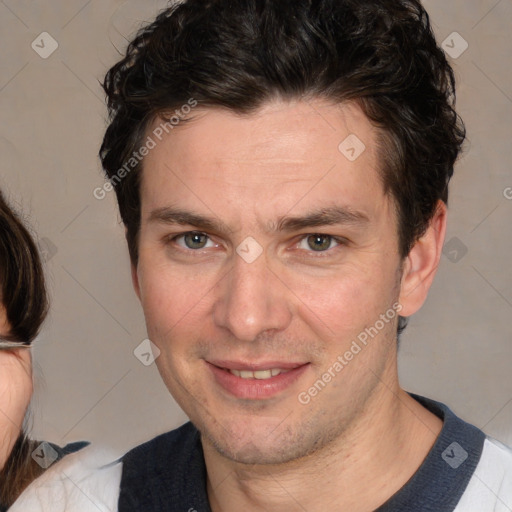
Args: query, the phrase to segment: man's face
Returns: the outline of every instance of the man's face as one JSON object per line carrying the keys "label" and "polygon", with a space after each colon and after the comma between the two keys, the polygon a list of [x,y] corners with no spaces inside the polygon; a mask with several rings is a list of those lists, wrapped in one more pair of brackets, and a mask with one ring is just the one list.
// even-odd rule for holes
{"label": "man's face", "polygon": [[[222,109],[195,111],[195,119],[176,128],[146,156],[141,189],[142,211],[138,267],[134,271],[135,284],[145,313],[149,337],[162,351],[156,362],[167,387],[210,445],[229,458],[249,463],[281,463],[310,453],[342,434],[388,375],[393,375],[396,362],[395,334],[398,314],[389,314],[400,293],[400,262],[395,211],[380,182],[375,130],[356,105],[335,106],[320,102],[273,103],[248,116],[239,116]],[[337,146],[353,133],[367,148],[354,160],[360,148],[352,144]],[[357,339],[370,326],[373,337],[367,335],[366,346]],[[316,393],[307,391],[320,379]],[[343,358],[352,349],[353,359]],[[388,312],[388,322],[379,320]],[[322,376],[330,370],[331,379]]]}

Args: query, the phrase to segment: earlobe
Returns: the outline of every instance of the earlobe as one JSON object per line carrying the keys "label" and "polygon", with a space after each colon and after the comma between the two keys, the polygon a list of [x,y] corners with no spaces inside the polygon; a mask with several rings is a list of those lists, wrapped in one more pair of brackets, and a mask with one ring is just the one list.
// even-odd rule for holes
{"label": "earlobe", "polygon": [[414,245],[405,260],[401,282],[400,303],[403,308],[401,312],[401,316],[410,316],[419,310],[425,301],[432,283],[439,264],[446,230],[447,209],[445,202],[439,201],[434,215],[425,233]]}

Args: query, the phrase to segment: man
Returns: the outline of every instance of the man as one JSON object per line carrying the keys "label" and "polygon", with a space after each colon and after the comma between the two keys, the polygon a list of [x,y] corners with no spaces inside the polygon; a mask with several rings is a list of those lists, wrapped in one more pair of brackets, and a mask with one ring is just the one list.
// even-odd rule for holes
{"label": "man", "polygon": [[456,417],[445,405],[403,391],[397,376],[397,341],[406,319],[422,306],[436,272],[445,235],[448,183],[465,134],[454,108],[454,74],[433,36],[427,14],[417,0],[275,0],[189,0],[167,10],[139,34],[105,79],[111,119],[101,149],[102,163],[119,202],[131,258],[134,287],[144,310],[150,339],[158,349],[157,366],[169,390],[192,422],[134,449],[124,457],[118,506],[120,511],[291,511],[469,511],[512,510],[511,451]]}

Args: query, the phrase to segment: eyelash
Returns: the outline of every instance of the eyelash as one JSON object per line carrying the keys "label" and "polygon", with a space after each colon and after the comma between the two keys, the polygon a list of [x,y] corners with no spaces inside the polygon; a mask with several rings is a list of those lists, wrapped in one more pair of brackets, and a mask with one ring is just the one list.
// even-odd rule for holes
{"label": "eyelash", "polygon": [[[295,243],[294,248],[309,237],[316,236],[323,236],[328,237],[332,240],[330,241],[339,244],[324,251],[317,251],[301,249],[299,250],[304,251],[315,258],[319,258],[331,256],[334,250],[348,244],[348,240],[340,237],[338,237],[324,233],[308,233],[301,235],[300,240]],[[164,241],[165,245],[176,244],[180,250],[185,252],[188,254],[196,256],[201,256],[205,250],[210,248],[196,249],[191,249],[177,245],[177,241],[187,235],[203,235],[207,237],[208,241],[212,241],[211,237],[206,233],[198,231],[189,231],[167,237]]]}

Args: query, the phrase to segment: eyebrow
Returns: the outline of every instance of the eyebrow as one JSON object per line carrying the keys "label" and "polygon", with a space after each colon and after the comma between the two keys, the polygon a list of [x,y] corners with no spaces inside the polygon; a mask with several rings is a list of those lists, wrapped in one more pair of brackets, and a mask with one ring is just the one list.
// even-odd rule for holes
{"label": "eyebrow", "polygon": [[230,233],[232,231],[227,224],[216,218],[212,217],[207,217],[196,213],[181,209],[170,207],[163,207],[155,209],[151,212],[148,221],[151,223],[155,222],[160,223],[167,224],[190,225],[202,230],[209,231]]}
{"label": "eyebrow", "polygon": [[[300,216],[282,216],[275,222],[269,223],[268,231],[273,232],[287,232],[314,227],[337,225],[346,225],[359,226],[369,223],[369,219],[367,215],[363,213],[349,208],[339,207],[328,207],[312,211]],[[148,222],[153,223],[173,224],[182,225],[189,225],[201,230],[222,233],[232,233],[233,231],[226,223],[214,217],[209,217],[193,212],[182,209],[171,207],[163,207],[153,210],[150,214]]]}
{"label": "eyebrow", "polygon": [[357,226],[369,223],[369,218],[364,213],[347,208],[339,207],[329,207],[310,212],[302,216],[290,217],[282,217],[278,220],[275,231],[292,231],[305,228],[336,225],[352,225]]}

